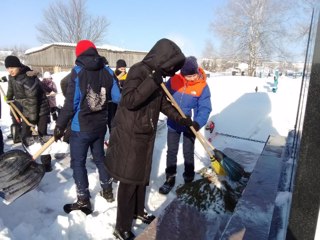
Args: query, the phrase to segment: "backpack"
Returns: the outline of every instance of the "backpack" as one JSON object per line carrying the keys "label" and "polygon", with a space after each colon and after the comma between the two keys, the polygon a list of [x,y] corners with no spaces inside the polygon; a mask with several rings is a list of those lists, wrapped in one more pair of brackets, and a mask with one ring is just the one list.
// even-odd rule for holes
{"label": "backpack", "polygon": [[[97,84],[93,85],[92,81],[88,78],[89,80],[86,87],[85,100],[89,109],[92,111],[90,112],[96,112],[102,110],[103,108],[107,103],[110,99],[108,99],[107,98],[108,95],[110,97],[111,94],[106,92],[107,90],[101,83],[98,87]],[[82,67],[81,66],[77,66],[74,68],[77,74],[81,71]],[[113,72],[107,65],[103,68],[106,69],[113,77]],[[99,77],[100,82],[101,81],[102,77]]]}

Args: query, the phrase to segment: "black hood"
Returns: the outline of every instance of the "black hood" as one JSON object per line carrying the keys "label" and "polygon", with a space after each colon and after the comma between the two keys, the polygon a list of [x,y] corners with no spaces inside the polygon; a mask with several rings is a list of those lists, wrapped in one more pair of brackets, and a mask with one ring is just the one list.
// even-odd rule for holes
{"label": "black hood", "polygon": [[24,74],[29,71],[31,71],[30,67],[25,65],[22,65],[21,69],[20,70],[19,74]]}
{"label": "black hood", "polygon": [[164,76],[173,76],[177,71],[181,69],[185,61],[185,57],[180,48],[172,41],[164,38],[158,41],[147,54],[142,61],[145,64],[153,70],[161,70]]}
{"label": "black hood", "polygon": [[105,66],[106,60],[105,58],[99,55],[96,49],[90,48],[84,52],[79,56],[77,57],[76,62],[75,60],[76,65],[80,66],[88,70],[92,71],[101,69]]}

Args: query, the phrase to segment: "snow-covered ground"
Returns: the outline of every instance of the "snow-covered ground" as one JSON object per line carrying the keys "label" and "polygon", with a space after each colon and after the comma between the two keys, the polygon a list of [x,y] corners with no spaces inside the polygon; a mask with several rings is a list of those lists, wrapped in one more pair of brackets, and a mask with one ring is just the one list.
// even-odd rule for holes
{"label": "snow-covered ground", "polygon": [[[9,205],[0,202],[0,239],[11,239],[15,240],[30,239],[36,240],[49,239],[68,239],[72,240],[87,239],[101,240],[106,239],[114,239],[112,234],[116,219],[117,202],[109,203],[99,195],[100,188],[97,171],[89,155],[87,162],[90,186],[91,199],[94,209],[93,214],[87,216],[78,210],[66,215],[62,208],[65,203],[76,201],[76,193],[71,170],[69,166],[70,157],[68,156],[62,160],[53,159],[53,171],[46,174],[37,188],[21,197]],[[211,74],[207,81],[211,90],[213,111],[209,117],[216,123],[215,132],[233,135],[247,140],[229,137],[218,134],[211,139],[214,146],[219,149],[232,148],[260,154],[263,148],[264,144],[259,141],[266,141],[269,135],[278,135],[287,136],[288,132],[294,128],[301,82],[301,78],[294,79],[281,76],[279,81],[277,94],[272,92],[273,78],[257,78],[242,76],[221,76]],[[175,197],[175,191],[170,192],[167,196],[159,194],[158,189],[163,184],[165,177],[164,173],[166,161],[166,126],[158,130],[155,146],[150,184],[147,191],[146,206],[147,210],[157,216]],[[13,145],[11,140],[6,137],[10,132],[11,119],[8,106],[2,100],[2,118],[0,123],[5,142],[5,151],[15,148],[20,148],[19,144]],[[209,160],[200,143],[197,140],[195,161],[196,171],[209,164]],[[182,173],[184,168],[182,150],[181,148],[178,155],[178,173],[176,186],[183,183]],[[136,220],[133,229],[136,235],[142,232],[146,225]],[[61,79],[66,73],[53,74],[54,79],[58,85]],[[62,104],[63,100],[62,94],[58,94],[58,102]],[[209,133],[202,128],[201,131],[207,138]],[[117,184],[113,183],[115,197],[117,192]],[[6,83],[1,83],[2,88],[6,89]],[[257,86],[258,92],[254,91]],[[246,166],[252,169],[253,166]],[[49,128],[53,129],[53,125]]]}

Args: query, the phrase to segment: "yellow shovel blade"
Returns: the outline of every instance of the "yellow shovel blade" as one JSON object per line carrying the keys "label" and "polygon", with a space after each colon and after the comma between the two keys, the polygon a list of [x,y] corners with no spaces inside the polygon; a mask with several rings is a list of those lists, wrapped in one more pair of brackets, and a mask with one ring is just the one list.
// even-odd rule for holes
{"label": "yellow shovel blade", "polygon": [[212,169],[216,172],[216,174],[220,175],[225,176],[227,175],[221,164],[215,159],[212,162],[211,160],[211,165]]}

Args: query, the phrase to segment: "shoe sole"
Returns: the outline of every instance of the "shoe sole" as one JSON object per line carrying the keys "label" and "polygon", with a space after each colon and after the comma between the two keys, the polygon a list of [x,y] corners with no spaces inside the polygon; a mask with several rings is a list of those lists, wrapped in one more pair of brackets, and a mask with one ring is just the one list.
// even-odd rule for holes
{"label": "shoe sole", "polygon": [[155,218],[151,220],[147,220],[144,218],[139,216],[135,216],[132,218],[136,220],[137,219],[138,219],[142,221],[142,222],[146,224],[150,224]]}
{"label": "shoe sole", "polygon": [[80,210],[87,215],[91,214],[93,211],[91,209],[85,208],[82,207],[82,208],[71,210],[68,208],[69,207],[65,205],[63,208],[66,213],[69,214],[71,211]]}

